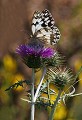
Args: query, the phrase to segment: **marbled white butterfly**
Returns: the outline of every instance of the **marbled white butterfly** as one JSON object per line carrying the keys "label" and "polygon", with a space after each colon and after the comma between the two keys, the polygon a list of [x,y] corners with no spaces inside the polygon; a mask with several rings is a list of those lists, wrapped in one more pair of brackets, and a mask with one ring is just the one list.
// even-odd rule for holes
{"label": "marbled white butterfly", "polygon": [[32,33],[33,35],[32,36],[39,39],[40,40],[44,43],[50,44],[53,45],[57,43],[59,41],[60,37],[60,33],[59,29],[55,26],[55,22],[50,12],[46,9],[41,12],[37,11],[35,11],[35,12],[32,19]]}

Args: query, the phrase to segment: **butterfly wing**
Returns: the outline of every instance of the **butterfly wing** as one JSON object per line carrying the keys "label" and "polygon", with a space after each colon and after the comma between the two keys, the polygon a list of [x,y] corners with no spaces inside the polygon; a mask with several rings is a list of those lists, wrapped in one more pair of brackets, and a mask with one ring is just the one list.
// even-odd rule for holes
{"label": "butterfly wing", "polygon": [[42,25],[42,15],[39,11],[35,11],[35,12],[32,19],[32,31],[33,35],[37,33],[37,31],[41,29],[42,27],[41,23]]}
{"label": "butterfly wing", "polygon": [[44,41],[49,44],[54,44],[59,41],[60,37],[60,33],[59,29],[55,26],[55,22],[51,14],[48,10],[44,10],[41,12],[38,11],[34,13],[32,21],[32,31],[33,35],[34,35],[38,38],[44,42]]}

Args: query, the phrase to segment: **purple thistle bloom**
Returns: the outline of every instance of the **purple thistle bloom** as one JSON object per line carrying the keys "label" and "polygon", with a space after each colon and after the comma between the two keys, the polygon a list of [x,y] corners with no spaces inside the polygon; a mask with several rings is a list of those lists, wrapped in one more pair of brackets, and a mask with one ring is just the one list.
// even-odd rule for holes
{"label": "purple thistle bloom", "polygon": [[50,48],[44,48],[41,53],[41,57],[44,58],[49,58],[53,56],[54,54],[54,50]]}
{"label": "purple thistle bloom", "polygon": [[48,48],[36,46],[22,45],[18,46],[18,48],[16,49],[16,53],[20,55],[22,57],[27,57],[31,55],[36,56],[34,57],[39,57],[37,56],[44,58],[49,58],[53,56],[54,52],[54,50],[50,48]]}
{"label": "purple thistle bloom", "polygon": [[50,58],[54,55],[54,50],[51,48],[47,47],[47,48],[42,45],[43,44],[37,44],[39,43],[35,44],[37,43],[31,43],[27,45],[22,45],[18,46],[17,50],[16,48],[16,53],[20,55],[22,58],[25,64],[29,65],[27,66],[31,65],[32,68],[32,63],[35,68],[37,63],[38,65],[36,66],[40,67],[41,65],[41,63],[42,59],[47,58],[45,59]]}

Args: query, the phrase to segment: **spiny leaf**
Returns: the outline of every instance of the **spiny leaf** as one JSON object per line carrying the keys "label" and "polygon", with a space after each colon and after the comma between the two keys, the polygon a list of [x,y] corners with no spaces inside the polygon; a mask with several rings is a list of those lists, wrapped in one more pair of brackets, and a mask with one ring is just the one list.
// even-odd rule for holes
{"label": "spiny leaf", "polygon": [[11,90],[9,89],[17,88],[19,86],[23,87],[23,83],[27,83],[25,84],[30,85],[31,84],[30,80],[23,80],[19,81],[16,83],[10,86],[10,87],[5,90],[6,91]]}

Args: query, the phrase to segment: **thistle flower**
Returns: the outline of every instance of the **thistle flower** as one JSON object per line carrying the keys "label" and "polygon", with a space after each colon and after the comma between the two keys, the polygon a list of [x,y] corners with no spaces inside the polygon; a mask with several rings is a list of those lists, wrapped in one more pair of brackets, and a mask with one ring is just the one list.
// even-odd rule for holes
{"label": "thistle flower", "polygon": [[35,42],[32,42],[26,45],[22,45],[18,46],[17,50],[16,48],[16,53],[20,55],[26,65],[31,68],[37,68],[41,67],[43,59],[46,58],[47,59],[48,57],[48,59],[52,57],[54,54],[54,50],[52,48],[48,47],[44,47],[43,44]]}
{"label": "thistle flower", "polygon": [[66,69],[66,67],[64,70],[60,69],[56,69],[56,67],[53,71],[53,69],[49,69],[47,73],[47,77],[51,82],[52,83],[59,89],[63,89],[66,85],[71,84],[74,82],[74,77],[70,69]]}

